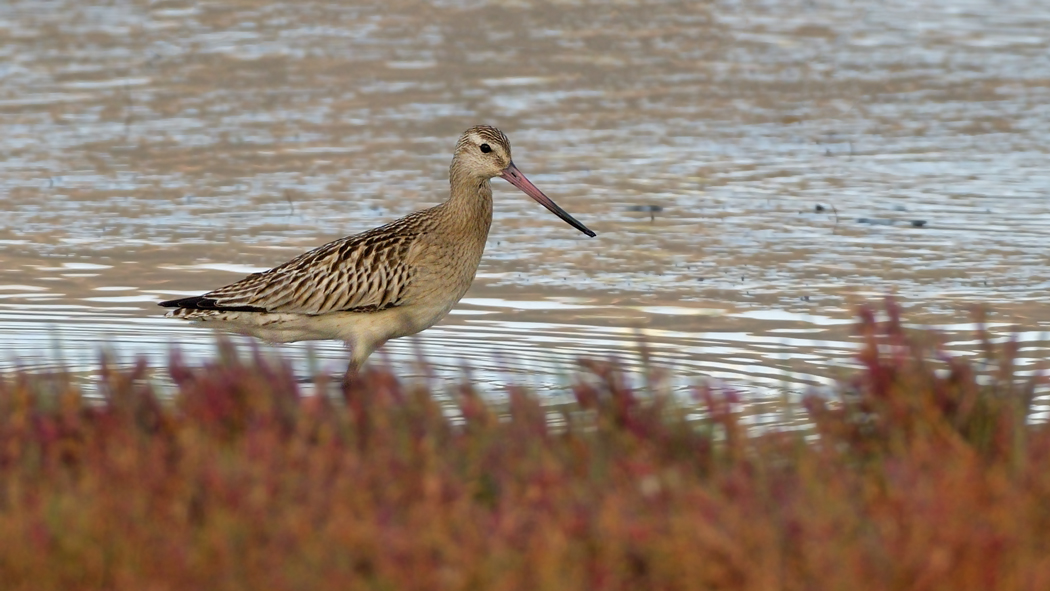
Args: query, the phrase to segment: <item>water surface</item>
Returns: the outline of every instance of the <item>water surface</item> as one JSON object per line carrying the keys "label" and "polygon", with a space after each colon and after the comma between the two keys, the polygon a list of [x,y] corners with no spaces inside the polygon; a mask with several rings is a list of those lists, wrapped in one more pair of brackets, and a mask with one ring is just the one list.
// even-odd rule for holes
{"label": "water surface", "polygon": [[[512,378],[553,393],[569,381],[578,355],[619,356],[635,364],[641,339],[658,364],[673,368],[679,388],[702,379],[726,380],[757,398],[828,384],[852,365],[854,304],[895,293],[913,323],[940,328],[955,351],[975,353],[969,308],[986,305],[996,334],[1021,331],[1023,362],[1034,369],[1050,349],[1050,199],[1050,6],[1038,1],[904,1],[712,2],[436,2],[114,2],[104,6],[34,0],[0,5],[0,193],[5,213],[0,222],[0,365],[94,367],[100,345],[162,362],[172,344],[197,359],[213,350],[211,332],[161,317],[155,301],[204,292],[335,238],[368,229],[444,199],[452,147],[461,130],[478,123],[496,124],[510,135],[520,169],[599,236],[589,240],[497,180],[495,220],[477,282],[455,314],[417,339],[388,344],[386,358],[410,374],[421,350],[439,375],[454,380],[464,365],[495,390]],[[345,356],[338,342],[282,348],[304,365],[310,353],[334,372]]]}

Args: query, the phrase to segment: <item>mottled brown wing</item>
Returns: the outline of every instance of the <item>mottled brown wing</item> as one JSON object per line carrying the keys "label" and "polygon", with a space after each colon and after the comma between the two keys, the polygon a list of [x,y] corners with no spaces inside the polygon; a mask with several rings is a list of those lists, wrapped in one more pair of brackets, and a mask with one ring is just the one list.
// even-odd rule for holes
{"label": "mottled brown wing", "polygon": [[374,311],[400,305],[412,278],[412,271],[407,262],[410,246],[423,230],[411,221],[411,216],[397,222],[357,235],[335,241],[303,254],[284,264],[262,273],[253,274],[240,281],[192,299],[179,306],[206,309],[236,309],[249,311],[318,314],[340,311]]}

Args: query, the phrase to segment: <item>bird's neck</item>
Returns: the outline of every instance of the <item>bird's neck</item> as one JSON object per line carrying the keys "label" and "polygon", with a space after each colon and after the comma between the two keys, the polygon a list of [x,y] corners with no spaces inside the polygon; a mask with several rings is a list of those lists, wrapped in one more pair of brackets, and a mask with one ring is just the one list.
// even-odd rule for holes
{"label": "bird's neck", "polygon": [[454,161],[450,171],[450,196],[444,207],[446,214],[451,217],[455,225],[462,225],[482,236],[482,240],[486,237],[491,224],[493,207],[491,186],[488,179],[477,177],[458,167]]}

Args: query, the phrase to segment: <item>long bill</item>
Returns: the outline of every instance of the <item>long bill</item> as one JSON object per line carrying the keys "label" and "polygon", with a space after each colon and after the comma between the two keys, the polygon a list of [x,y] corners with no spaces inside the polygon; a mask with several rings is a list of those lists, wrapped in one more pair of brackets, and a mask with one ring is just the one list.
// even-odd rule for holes
{"label": "long bill", "polygon": [[512,161],[499,175],[573,227],[590,237],[595,237],[596,234],[560,207],[541,191],[519,171]]}

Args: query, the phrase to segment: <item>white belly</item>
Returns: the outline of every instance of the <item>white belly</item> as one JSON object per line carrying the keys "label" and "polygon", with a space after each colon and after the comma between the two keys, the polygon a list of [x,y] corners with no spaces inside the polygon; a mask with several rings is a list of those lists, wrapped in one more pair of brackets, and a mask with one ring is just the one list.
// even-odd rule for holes
{"label": "white belly", "polygon": [[415,334],[435,324],[445,316],[452,306],[423,306],[416,305],[373,312],[341,312],[318,315],[308,315],[288,313],[235,312],[227,311],[178,309],[167,312],[166,317],[175,317],[202,322],[216,328],[253,336],[273,343],[285,343],[310,340],[343,340],[351,349],[353,362],[360,364],[377,348],[390,339]]}

